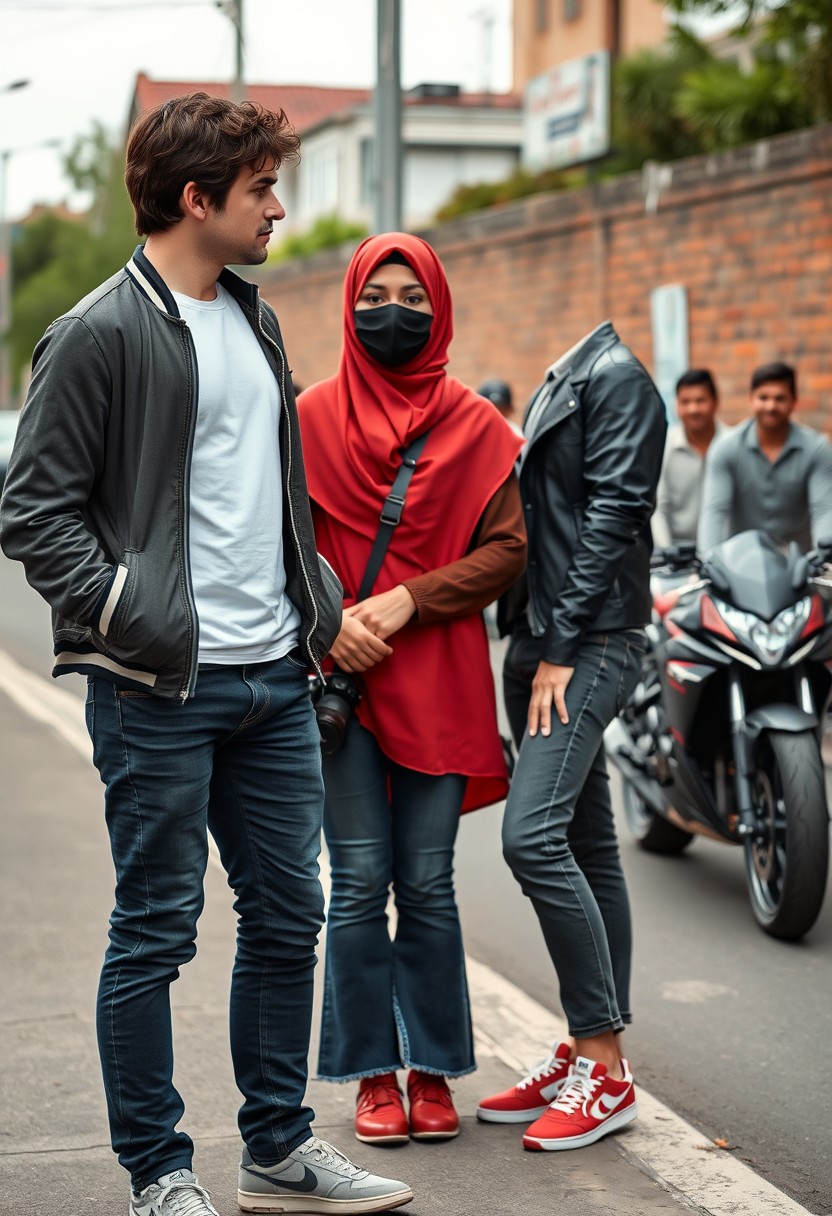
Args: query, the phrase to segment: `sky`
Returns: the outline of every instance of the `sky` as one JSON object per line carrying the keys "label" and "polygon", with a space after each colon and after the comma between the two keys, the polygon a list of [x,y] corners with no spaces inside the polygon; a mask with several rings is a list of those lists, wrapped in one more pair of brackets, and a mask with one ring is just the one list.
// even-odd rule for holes
{"label": "sky", "polygon": [[[25,214],[35,202],[73,201],[61,170],[61,154],[97,120],[122,137],[137,72],[143,71],[155,79],[222,80],[233,74],[235,44],[233,26],[214,0],[0,0],[0,161],[7,163],[6,215],[13,219]],[[375,75],[375,0],[244,0],[246,39],[246,78],[252,82],[372,86]],[[472,91],[489,85],[495,92],[511,88],[510,0],[403,0],[402,75],[404,88],[425,81],[455,82]],[[489,77],[484,28],[483,13],[493,16]],[[4,93],[9,84],[25,78],[31,82],[26,88]]]}

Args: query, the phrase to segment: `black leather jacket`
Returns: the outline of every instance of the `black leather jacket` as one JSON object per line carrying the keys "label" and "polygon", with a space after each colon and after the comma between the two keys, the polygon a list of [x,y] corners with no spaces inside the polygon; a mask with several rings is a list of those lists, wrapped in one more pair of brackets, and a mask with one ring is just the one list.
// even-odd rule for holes
{"label": "black leather jacket", "polygon": [[528,537],[528,564],[525,596],[514,595],[503,608],[503,624],[509,628],[521,618],[542,641],[541,658],[550,663],[572,667],[586,634],[643,626],[650,618],[649,563],[652,547],[650,520],[654,507],[667,427],[664,404],[648,373],[606,321],[550,369],[542,386],[533,396],[523,425],[528,442],[521,456],[520,480]]}
{"label": "black leather jacket", "polygon": [[[51,325],[35,351],[31,386],[20,421],[0,507],[0,541],[7,556],[23,562],[28,580],[53,608],[56,676],[71,671],[108,677],[120,684],[183,700],[193,693],[197,669],[198,628],[188,551],[189,480],[198,388],[194,342],[170,292],[140,247],[126,267]],[[316,552],[294,397],[276,317],[253,286],[226,269],[220,280],[241,306],[279,382],[283,404],[280,438],[287,593],[301,614],[300,645],[311,664],[319,665],[340,629],[342,601],[339,581]]]}

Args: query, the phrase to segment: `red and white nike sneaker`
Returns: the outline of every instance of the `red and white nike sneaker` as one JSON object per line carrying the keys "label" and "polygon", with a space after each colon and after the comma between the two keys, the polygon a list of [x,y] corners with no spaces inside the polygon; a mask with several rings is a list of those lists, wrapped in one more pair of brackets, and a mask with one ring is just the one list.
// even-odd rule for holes
{"label": "red and white nike sneaker", "polygon": [[477,1110],[477,1116],[480,1120],[500,1123],[529,1122],[545,1112],[553,1099],[557,1097],[566,1081],[570,1070],[570,1046],[566,1043],[554,1044],[551,1054],[537,1065],[528,1076],[514,1086],[507,1090],[482,1100]]}
{"label": "red and white nike sneaker", "polygon": [[530,1150],[565,1150],[586,1146],[635,1119],[637,1110],[633,1080],[627,1060],[621,1060],[624,1078],[621,1082],[609,1076],[605,1066],[584,1057],[578,1057],[561,1092],[545,1113],[528,1128],[523,1137],[523,1147]]}

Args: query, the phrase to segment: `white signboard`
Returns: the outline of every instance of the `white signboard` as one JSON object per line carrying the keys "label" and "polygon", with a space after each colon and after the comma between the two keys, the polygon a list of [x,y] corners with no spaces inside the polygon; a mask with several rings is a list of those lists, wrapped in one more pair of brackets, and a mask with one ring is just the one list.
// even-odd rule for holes
{"label": "white signboard", "polygon": [[675,418],[675,385],[681,375],[689,369],[689,332],[686,288],[680,284],[669,284],[651,290],[650,301],[652,330],[654,379],[666,406],[669,419]]}
{"label": "white signboard", "polygon": [[601,157],[610,150],[610,78],[609,53],[603,49],[590,55],[561,63],[528,82],[524,96],[523,165],[532,170],[565,167]]}

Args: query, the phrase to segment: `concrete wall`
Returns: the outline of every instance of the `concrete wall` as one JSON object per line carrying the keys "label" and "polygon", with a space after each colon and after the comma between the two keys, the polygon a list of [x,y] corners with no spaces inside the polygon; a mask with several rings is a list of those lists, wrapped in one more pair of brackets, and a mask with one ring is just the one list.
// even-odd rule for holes
{"label": "concrete wall", "polygon": [[[527,398],[550,362],[605,317],[611,318],[624,338],[649,367],[653,358],[649,302],[652,287],[681,282],[688,290],[691,364],[711,367],[721,387],[725,416],[735,420],[745,415],[748,378],[755,365],[778,357],[798,365],[802,420],[829,427],[832,413],[832,124],[750,145],[729,153],[678,162],[649,177],[637,173],[579,191],[537,196],[521,203],[484,212],[424,232],[444,260],[454,297],[456,336],[451,348],[451,371],[474,386],[489,375],[512,382],[519,403]],[[340,347],[341,283],[351,248],[263,272],[262,289],[279,313],[296,378],[305,386],[336,371]]]}

